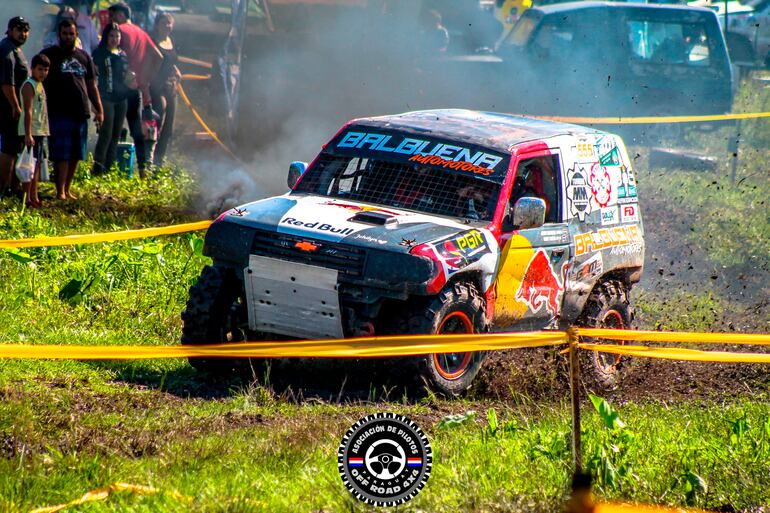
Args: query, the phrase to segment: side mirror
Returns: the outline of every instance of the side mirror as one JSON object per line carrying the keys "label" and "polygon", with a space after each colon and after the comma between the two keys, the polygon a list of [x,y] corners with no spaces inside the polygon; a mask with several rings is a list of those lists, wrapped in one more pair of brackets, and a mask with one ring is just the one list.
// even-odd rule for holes
{"label": "side mirror", "polygon": [[294,189],[297,183],[306,170],[309,165],[305,162],[299,161],[295,161],[290,164],[289,169],[287,180],[287,184],[290,189]]}
{"label": "side mirror", "polygon": [[526,196],[518,199],[514,205],[512,214],[513,220],[513,229],[519,229],[537,228],[541,226],[545,223],[546,205],[544,200],[539,198]]}

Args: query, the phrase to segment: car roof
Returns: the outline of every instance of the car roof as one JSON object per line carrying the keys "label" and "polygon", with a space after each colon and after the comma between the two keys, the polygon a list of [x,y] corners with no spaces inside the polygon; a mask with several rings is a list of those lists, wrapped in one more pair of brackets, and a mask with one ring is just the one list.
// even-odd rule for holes
{"label": "car roof", "polygon": [[620,10],[627,9],[664,10],[706,12],[714,12],[709,9],[702,7],[683,4],[655,4],[635,2],[613,2],[591,1],[574,1],[572,2],[560,3],[534,7],[531,9],[547,14],[558,13],[568,11],[573,11],[602,8],[607,9],[616,9]]}
{"label": "car roof", "polygon": [[515,146],[525,142],[567,134],[592,133],[601,133],[597,130],[577,125],[518,116],[508,114],[460,109],[440,109],[408,112],[399,114],[355,119],[350,122],[351,125],[390,129],[423,136],[428,135],[477,145],[500,151],[509,151]]}

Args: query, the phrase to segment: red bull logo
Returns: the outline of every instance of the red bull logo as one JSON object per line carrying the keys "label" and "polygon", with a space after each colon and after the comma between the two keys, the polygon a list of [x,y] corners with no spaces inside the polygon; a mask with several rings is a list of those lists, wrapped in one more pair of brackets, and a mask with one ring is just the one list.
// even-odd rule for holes
{"label": "red bull logo", "polygon": [[544,306],[551,315],[555,316],[559,313],[560,307],[559,301],[563,292],[563,287],[559,280],[550,263],[547,254],[542,250],[538,250],[530,261],[515,296],[519,300],[525,302],[532,312],[536,313]]}

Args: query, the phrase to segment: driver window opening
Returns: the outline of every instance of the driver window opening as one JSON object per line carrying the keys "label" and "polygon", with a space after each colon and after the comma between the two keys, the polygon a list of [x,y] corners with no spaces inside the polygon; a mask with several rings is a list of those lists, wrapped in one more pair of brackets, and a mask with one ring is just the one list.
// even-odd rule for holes
{"label": "driver window opening", "polygon": [[520,197],[536,197],[544,200],[546,205],[546,223],[560,222],[558,199],[558,186],[557,177],[560,171],[558,156],[541,156],[521,161],[518,166],[510,203],[512,207]]}

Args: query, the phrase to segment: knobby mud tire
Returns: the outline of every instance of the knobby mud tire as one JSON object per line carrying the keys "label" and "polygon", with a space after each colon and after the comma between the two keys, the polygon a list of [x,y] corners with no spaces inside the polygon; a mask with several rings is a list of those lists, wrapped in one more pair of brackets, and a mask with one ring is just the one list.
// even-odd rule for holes
{"label": "knobby mud tire", "polygon": [[[218,266],[205,266],[196,284],[191,287],[185,309],[182,313],[183,324],[181,341],[183,345],[200,345],[244,341],[256,338],[255,334],[248,332],[244,323],[247,323],[245,299],[241,284],[232,270]],[[256,374],[260,372],[264,364],[263,360],[254,358],[188,358],[189,363],[198,371],[213,377],[232,377],[240,375],[250,370]]]}
{"label": "knobby mud tire", "polygon": [[[608,280],[596,285],[588,299],[577,324],[583,327],[629,329],[634,315],[633,309],[630,305],[628,297],[628,288],[624,283],[614,280]],[[581,374],[583,383],[588,389],[597,393],[608,393],[618,389],[627,373],[629,364],[629,357],[591,351],[580,351]],[[624,342],[601,339],[583,339],[584,342],[597,343],[622,344]]]}
{"label": "knobby mud tire", "polygon": [[[447,286],[415,315],[408,318],[407,332],[416,334],[453,333],[478,333],[486,330],[484,318],[484,302],[474,284],[457,282]],[[485,356],[483,352],[475,353],[456,353],[449,355],[432,354],[414,359],[418,374],[430,390],[448,397],[458,396],[468,390],[481,367]]]}

